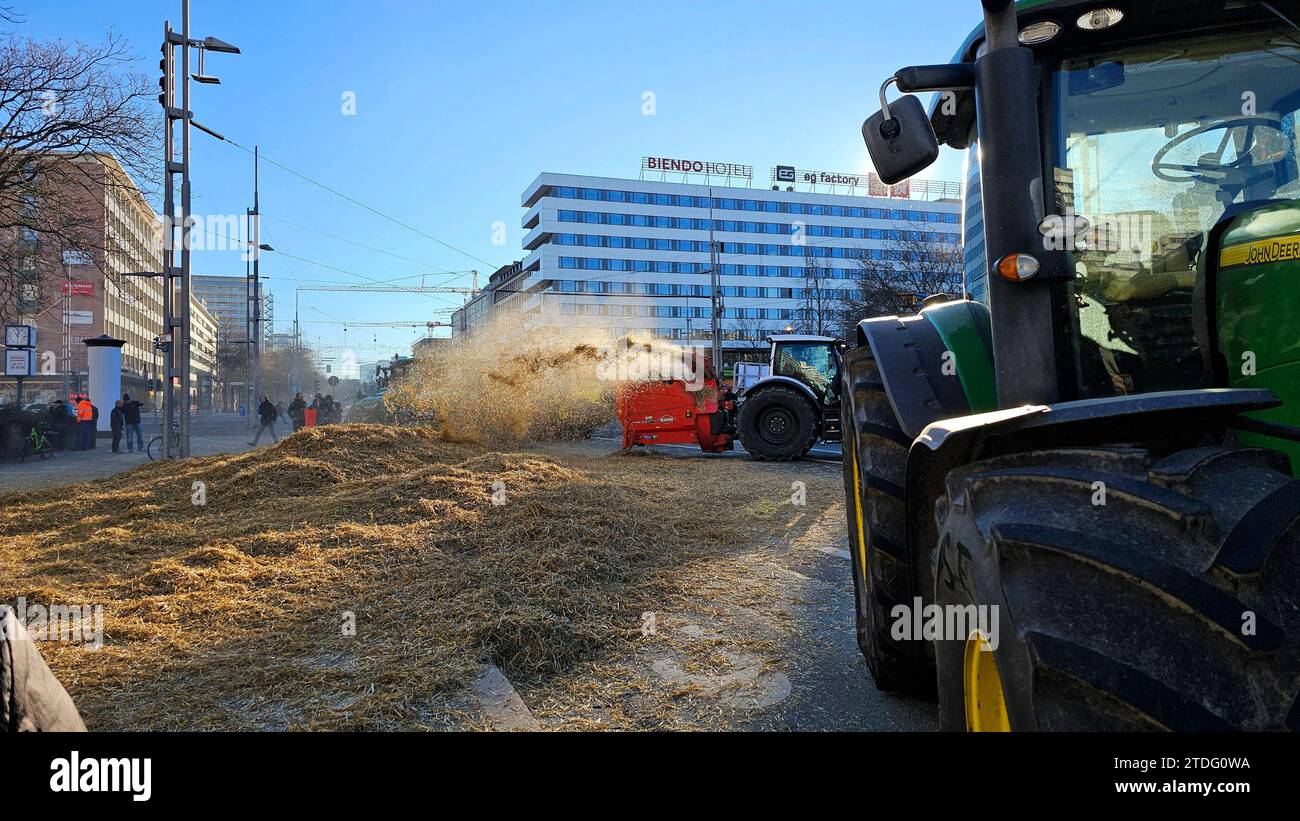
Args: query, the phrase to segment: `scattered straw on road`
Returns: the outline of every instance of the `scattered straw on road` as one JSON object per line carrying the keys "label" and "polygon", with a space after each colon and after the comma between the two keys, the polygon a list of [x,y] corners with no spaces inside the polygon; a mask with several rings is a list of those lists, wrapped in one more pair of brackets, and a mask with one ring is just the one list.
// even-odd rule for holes
{"label": "scattered straw on road", "polygon": [[[740,460],[687,460],[651,455],[591,457],[489,449],[445,442],[434,431],[356,425],[305,430],[268,449],[149,465],[109,479],[0,498],[0,602],[104,606],[105,644],[98,651],[59,641],[40,648],[93,729],[410,729],[474,724],[445,707],[491,662],[517,685],[538,686],[627,649],[640,633],[643,613],[691,595],[692,578],[721,581],[734,565],[728,558],[790,525],[803,514],[790,505],[790,475]],[[206,504],[193,504],[201,487]]]}

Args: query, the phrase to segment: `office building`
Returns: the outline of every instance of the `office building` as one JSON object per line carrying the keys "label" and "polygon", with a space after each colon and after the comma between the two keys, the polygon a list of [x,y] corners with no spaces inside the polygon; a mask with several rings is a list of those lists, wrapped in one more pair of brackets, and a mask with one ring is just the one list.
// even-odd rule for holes
{"label": "office building", "polygon": [[917,181],[890,188],[871,175],[809,171],[783,166],[771,169],[772,185],[753,187],[753,168],[735,164],[644,158],[641,180],[542,173],[528,186],[521,197],[524,259],[495,273],[487,288],[453,315],[453,335],[472,332],[504,310],[531,326],[584,324],[615,334],[631,333],[707,344],[711,333],[710,270],[710,227],[713,231],[723,307],[721,323],[725,348],[754,348],[770,333],[791,329],[810,333],[826,323],[814,292],[854,287],[860,271],[859,258],[903,262],[897,243],[903,239],[960,245],[961,185],[949,182]]}
{"label": "office building", "polygon": [[[33,232],[20,237],[27,250],[21,255],[16,276],[23,288],[16,321],[37,327],[36,375],[24,381],[24,402],[44,402],[86,389],[87,355],[83,340],[105,334],[126,341],[122,349],[122,390],[161,405],[161,393],[153,390],[161,381],[165,366],[153,342],[162,331],[162,277],[136,275],[161,271],[163,224],[125,170],[111,156],[89,155],[68,159],[68,167],[59,174],[60,189],[44,196],[59,196],[76,203],[86,251],[58,250],[49,238]],[[195,379],[189,387],[192,405],[200,394],[197,374],[214,374],[215,347],[208,348],[207,339],[216,333],[199,300],[192,298],[192,363]],[[13,380],[0,378],[0,396],[12,397],[15,387]],[[34,195],[23,202],[34,212],[42,207],[41,196]]]}

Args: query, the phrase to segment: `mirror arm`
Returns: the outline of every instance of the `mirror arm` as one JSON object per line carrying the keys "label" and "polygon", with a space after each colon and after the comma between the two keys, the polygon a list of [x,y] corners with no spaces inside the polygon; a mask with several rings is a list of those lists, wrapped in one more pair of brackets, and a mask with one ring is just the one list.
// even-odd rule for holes
{"label": "mirror arm", "polygon": [[1020,47],[1016,6],[1014,0],[983,0],[986,41],[988,51]]}
{"label": "mirror arm", "polygon": [[975,63],[954,63],[941,65],[913,66],[900,69],[892,80],[896,81],[897,87],[904,92],[956,91],[973,89],[975,84]]}

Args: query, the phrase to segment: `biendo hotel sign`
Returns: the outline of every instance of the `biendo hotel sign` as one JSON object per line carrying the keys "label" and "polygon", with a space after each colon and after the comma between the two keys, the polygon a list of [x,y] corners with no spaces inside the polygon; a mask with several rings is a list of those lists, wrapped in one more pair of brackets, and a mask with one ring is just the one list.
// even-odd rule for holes
{"label": "biendo hotel sign", "polygon": [[642,170],[664,173],[675,173],[736,178],[752,180],[753,166],[731,163],[713,162],[678,158],[643,156],[642,161]]}

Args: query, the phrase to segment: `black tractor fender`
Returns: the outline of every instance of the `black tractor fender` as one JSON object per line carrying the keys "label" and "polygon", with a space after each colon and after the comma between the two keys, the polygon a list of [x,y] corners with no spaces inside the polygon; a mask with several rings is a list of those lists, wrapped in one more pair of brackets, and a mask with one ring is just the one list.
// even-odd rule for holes
{"label": "black tractor fender", "polygon": [[901,429],[914,440],[931,422],[970,414],[971,408],[959,379],[943,376],[944,357],[948,347],[935,327],[923,314],[903,317],[891,316],[862,320],[858,326],[859,345],[868,345],[877,364],[885,390]]}
{"label": "black tractor fender", "polygon": [[809,401],[820,420],[822,403],[808,385],[791,377],[780,375],[770,375],[757,382],[740,395],[741,400],[747,400],[762,390],[775,385],[780,385],[794,388]]}
{"label": "black tractor fender", "polygon": [[[905,500],[907,543],[922,548],[913,555],[928,556],[937,536],[933,505],[943,493],[947,475],[954,469],[973,462],[1012,453],[1058,447],[1080,447],[1103,444],[1140,443],[1175,450],[1198,446],[1209,435],[1220,434],[1234,425],[1237,415],[1276,407],[1282,404],[1271,391],[1259,389],[1211,389],[1173,391],[1063,402],[1051,405],[1032,405],[942,420],[929,424],[910,447],[906,469]],[[932,594],[932,585],[916,593],[928,601]]]}

